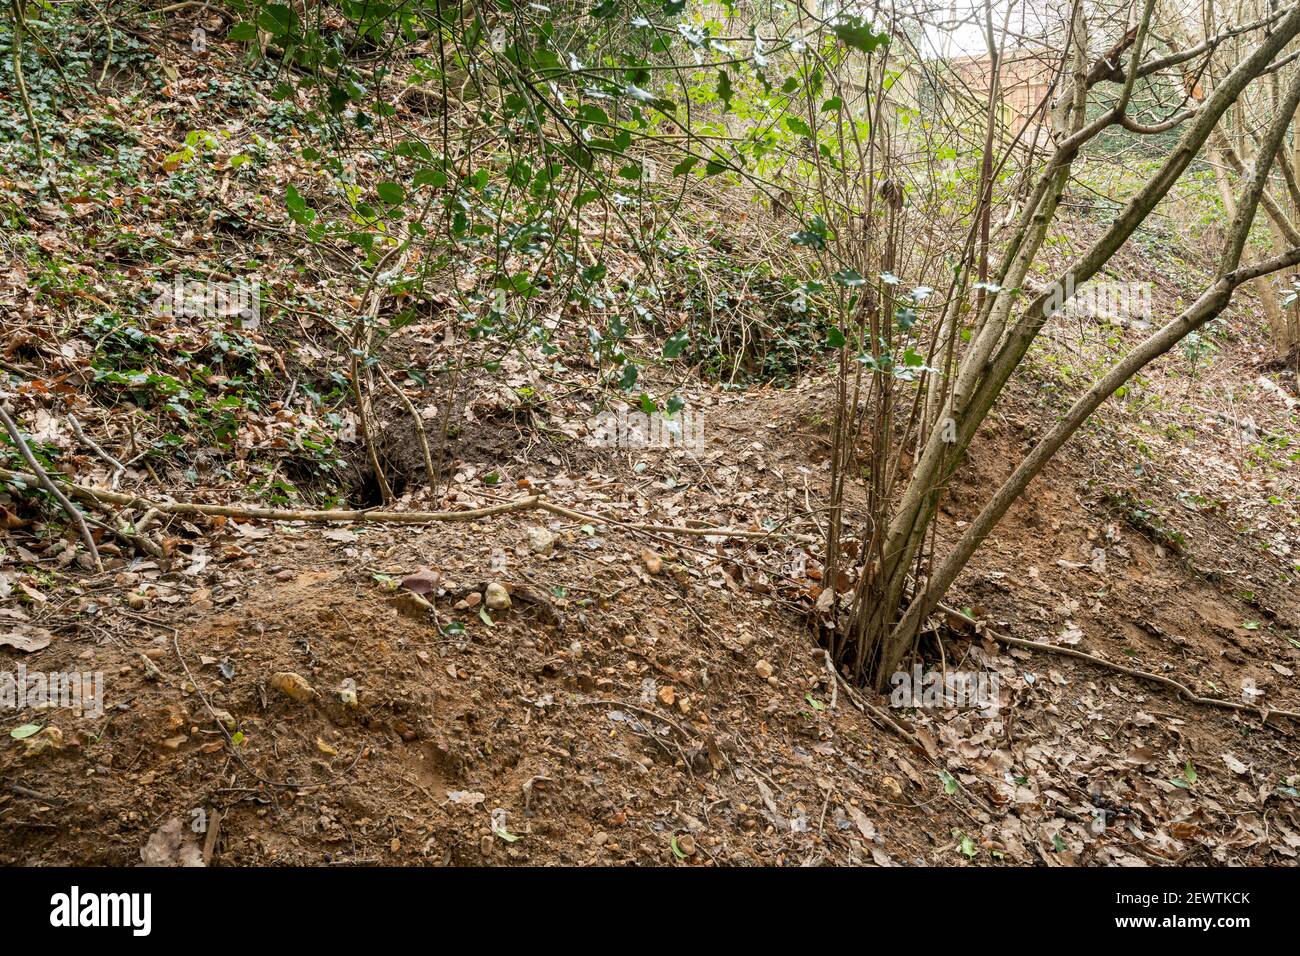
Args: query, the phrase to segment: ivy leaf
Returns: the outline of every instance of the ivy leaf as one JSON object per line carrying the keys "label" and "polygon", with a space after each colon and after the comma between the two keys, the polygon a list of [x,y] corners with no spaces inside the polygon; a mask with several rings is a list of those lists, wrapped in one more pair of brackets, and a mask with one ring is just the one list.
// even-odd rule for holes
{"label": "ivy leaf", "polygon": [[275,36],[282,36],[290,32],[297,23],[297,15],[291,8],[283,4],[276,3],[265,6],[259,13],[257,19],[257,25],[262,29]]}
{"label": "ivy leaf", "polygon": [[414,176],[413,181],[415,185],[420,186],[428,185],[436,189],[441,188],[447,184],[448,180],[447,174],[440,170],[424,168],[417,171]]}
{"label": "ivy leaf", "polygon": [[683,352],[689,343],[689,337],[684,329],[671,335],[665,342],[663,348],[663,358],[673,359],[679,357]]}
{"label": "ivy leaf", "polygon": [[834,26],[833,31],[839,40],[849,47],[868,53],[885,44],[890,40],[887,33],[876,34],[858,18],[854,17],[846,20]]}
{"label": "ivy leaf", "polygon": [[629,391],[635,386],[638,375],[638,370],[636,366],[629,362],[624,367],[619,383],[619,387],[625,391]]}
{"label": "ivy leaf", "polygon": [[305,226],[310,225],[315,219],[315,211],[307,206],[305,200],[294,186],[291,184],[286,187],[286,208],[290,216],[295,222]]}
{"label": "ivy leaf", "polygon": [[867,280],[854,270],[849,268],[845,268],[835,273],[832,277],[836,283],[850,288],[865,285]]}
{"label": "ivy leaf", "polygon": [[803,245],[818,249],[822,249],[826,247],[827,229],[825,222],[818,216],[813,216],[804,229],[791,234],[789,239],[796,245]]}
{"label": "ivy leaf", "polygon": [[785,125],[791,132],[809,139],[814,139],[814,132],[802,118],[795,116],[790,116],[785,119]]}
{"label": "ivy leaf", "polygon": [[724,70],[719,70],[716,89],[717,96],[724,102],[724,112],[730,111],[731,106],[731,101],[733,94],[732,85],[728,73]]}
{"label": "ivy leaf", "polygon": [[828,348],[837,349],[843,347],[846,343],[846,337],[838,327],[833,326],[828,330],[827,342]]}
{"label": "ivy leaf", "polygon": [[925,366],[925,357],[909,346],[905,351],[903,357],[905,365],[914,369],[921,370],[928,370]]}
{"label": "ivy leaf", "polygon": [[389,181],[379,183],[376,187],[376,191],[381,200],[391,205],[398,205],[405,201],[405,191],[399,184]]}

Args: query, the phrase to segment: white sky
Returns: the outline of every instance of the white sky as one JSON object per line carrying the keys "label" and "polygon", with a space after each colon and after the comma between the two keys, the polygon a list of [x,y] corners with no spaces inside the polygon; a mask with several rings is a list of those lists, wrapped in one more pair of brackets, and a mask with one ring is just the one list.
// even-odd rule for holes
{"label": "white sky", "polygon": [[[942,57],[984,54],[987,48],[982,21],[984,4],[978,0],[901,0],[929,10],[924,18],[937,24],[927,28],[928,48],[922,52],[927,57]],[[993,7],[995,33],[1001,33],[1004,22],[1010,36],[1006,43],[1007,49],[1019,46],[1019,35],[1041,35],[1057,29],[1063,20],[1056,0],[1033,0],[1027,3],[1004,0],[994,0]]]}

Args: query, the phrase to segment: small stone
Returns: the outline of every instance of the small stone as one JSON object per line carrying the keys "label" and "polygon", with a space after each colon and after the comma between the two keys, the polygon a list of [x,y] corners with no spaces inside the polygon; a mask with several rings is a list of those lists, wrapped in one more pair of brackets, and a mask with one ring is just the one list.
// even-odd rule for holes
{"label": "small stone", "polygon": [[356,682],[353,678],[345,678],[341,683],[339,689],[340,700],[344,707],[351,709],[358,707],[358,694]]}
{"label": "small stone", "polygon": [[756,665],[756,671],[759,677],[766,680],[772,677],[774,670],[773,666],[765,659],[760,659]]}
{"label": "small stone", "polygon": [[511,607],[510,595],[504,586],[498,582],[491,582],[486,589],[485,596],[486,606],[492,610],[505,610]]}
{"label": "small stone", "polygon": [[416,620],[422,621],[427,619],[434,606],[424,597],[411,591],[401,590],[391,597],[391,603],[401,615]]}
{"label": "small stone", "polygon": [[663,563],[659,555],[649,549],[643,549],[640,556],[648,572],[653,575],[657,575],[661,572]]}
{"label": "small stone", "polygon": [[297,702],[308,702],[316,698],[316,692],[302,675],[292,672],[278,672],[272,676],[271,687]]}
{"label": "small stone", "polygon": [[33,736],[25,739],[24,757],[34,757],[46,751],[57,751],[63,748],[63,734],[59,727],[48,725]]}
{"label": "small stone", "polygon": [[431,569],[425,568],[405,577],[401,582],[401,588],[421,596],[429,594],[436,591],[441,577],[440,573]]}
{"label": "small stone", "polygon": [[293,580],[296,576],[295,572],[289,569],[285,569],[278,572],[275,576],[277,580],[284,582]]}
{"label": "small stone", "polygon": [[675,690],[671,685],[665,685],[659,689],[657,696],[661,703],[667,706],[672,706],[676,699]]}
{"label": "small stone", "polygon": [[592,837],[592,842],[597,846],[603,846],[609,841],[609,835],[603,831],[599,831]]}
{"label": "small stone", "polygon": [[903,795],[901,786],[897,780],[891,776],[884,776],[881,782],[883,787],[893,799],[901,799]]}
{"label": "small stone", "polygon": [[148,601],[146,596],[137,592],[129,592],[126,599],[128,606],[133,610],[141,610],[147,607]]}
{"label": "small stone", "polygon": [[528,529],[526,533],[526,540],[529,552],[539,555],[548,555],[554,550],[556,535],[544,527],[534,527]]}
{"label": "small stone", "polygon": [[479,592],[475,591],[470,593],[464,598],[463,602],[466,608],[473,608],[479,605],[483,599],[482,596]]}
{"label": "small stone", "polygon": [[636,636],[629,634],[622,637],[621,642],[625,647],[632,647],[636,645],[637,641]]}
{"label": "small stone", "polygon": [[695,855],[697,848],[696,842],[693,836],[689,834],[685,834],[677,837],[677,845],[683,854],[689,857]]}

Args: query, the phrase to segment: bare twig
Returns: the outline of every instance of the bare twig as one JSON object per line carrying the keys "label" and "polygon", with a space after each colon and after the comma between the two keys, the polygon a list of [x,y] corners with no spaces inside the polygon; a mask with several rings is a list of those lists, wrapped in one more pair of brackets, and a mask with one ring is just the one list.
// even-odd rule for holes
{"label": "bare twig", "polygon": [[393,379],[381,363],[376,363],[376,367],[382,379],[406,409],[411,418],[418,437],[425,464],[429,493],[436,493],[436,475],[426,431],[420,413],[409,398]]}
{"label": "bare twig", "polygon": [[111,478],[111,486],[115,489],[121,475],[125,470],[125,465],[110,454],[93,439],[88,436],[75,416],[69,414],[68,418],[73,430],[79,441],[88,447],[114,469]]}
{"label": "bare twig", "polygon": [[26,83],[22,60],[22,39],[26,29],[23,0],[9,0],[13,19],[13,47],[12,52],[14,76],[20,99],[24,108],[33,138],[36,163],[38,167],[42,167],[44,162],[41,131],[32,108]]}
{"label": "bare twig", "polygon": [[0,402],[0,419],[28,466],[32,471],[32,475],[20,476],[16,473],[8,472],[9,476],[26,478],[36,482],[54,497],[64,511],[77,527],[97,570],[103,572],[103,566],[97,547],[82,513],[63,493],[43,469],[23,437],[10,413],[7,403]]}

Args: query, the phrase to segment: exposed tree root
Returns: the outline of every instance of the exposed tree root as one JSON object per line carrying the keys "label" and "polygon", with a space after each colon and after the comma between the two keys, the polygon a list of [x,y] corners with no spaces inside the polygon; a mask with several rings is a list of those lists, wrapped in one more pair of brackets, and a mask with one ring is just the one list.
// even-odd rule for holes
{"label": "exposed tree root", "polygon": [[1197,695],[1191,689],[1177,681],[1154,673],[1128,667],[1082,651],[1067,647],[1026,640],[1005,635],[948,605],[940,603],[938,609],[978,626],[980,632],[1003,644],[1067,656],[1087,661],[1132,677],[1163,685],[1174,690],[1191,703],[1200,705],[1250,713],[1259,717],[1267,724],[1269,717],[1282,716],[1300,722],[1300,713],[1279,709],[1267,709],[1242,703]]}

